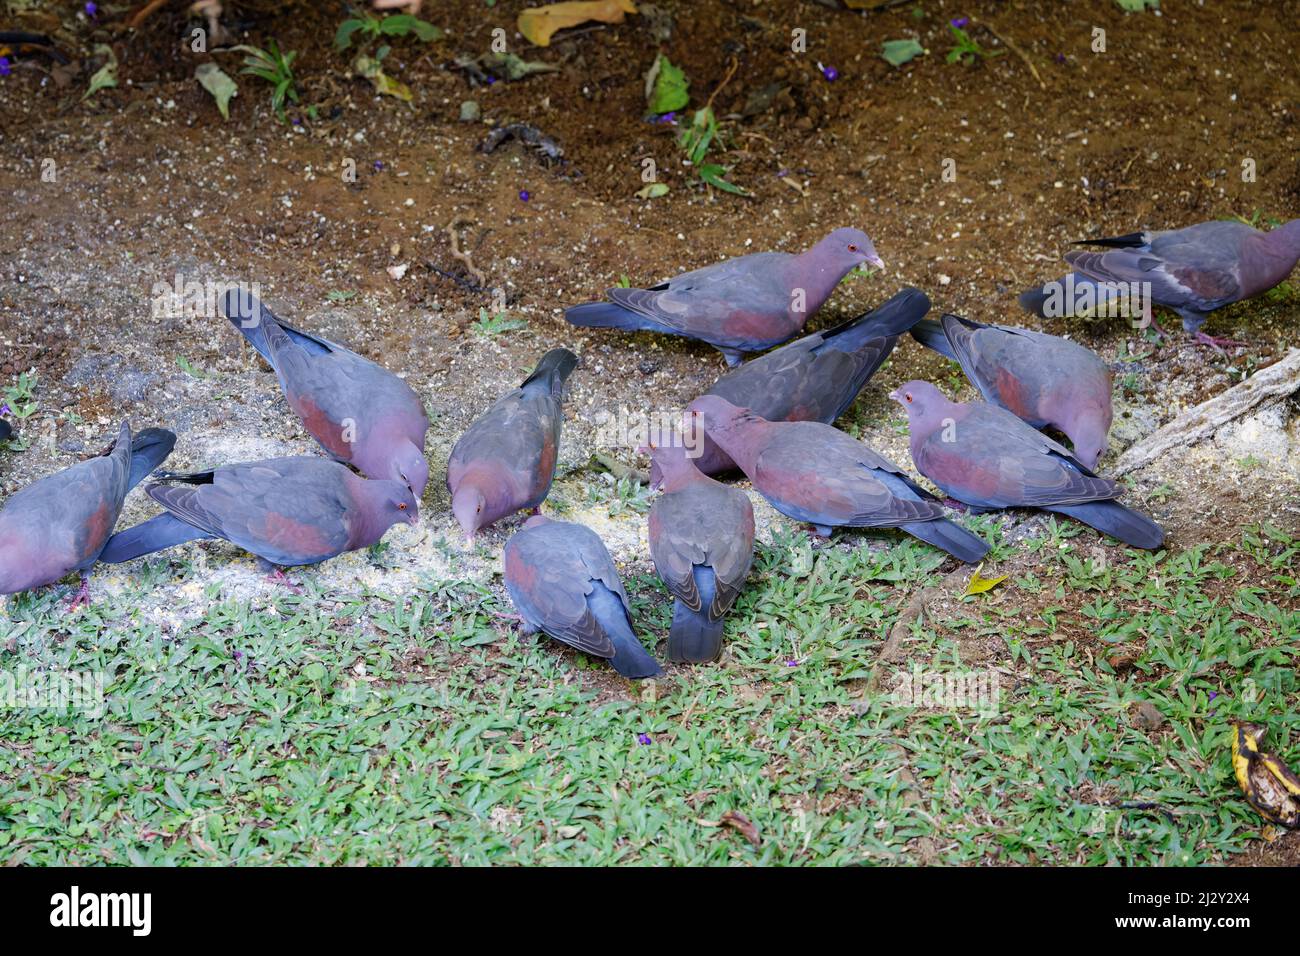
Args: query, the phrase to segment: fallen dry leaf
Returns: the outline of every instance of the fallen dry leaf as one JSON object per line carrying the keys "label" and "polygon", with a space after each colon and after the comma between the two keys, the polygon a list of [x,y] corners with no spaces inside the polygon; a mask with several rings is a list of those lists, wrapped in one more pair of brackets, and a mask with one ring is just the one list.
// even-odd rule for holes
{"label": "fallen dry leaf", "polygon": [[747,817],[737,811],[729,810],[724,813],[719,820],[721,824],[732,827],[738,831],[756,848],[760,848],[761,840],[757,828]]}
{"label": "fallen dry leaf", "polygon": [[569,28],[593,20],[606,23],[621,23],[626,13],[638,13],[634,0],[579,0],[579,2],[564,2],[524,10],[519,15],[517,23],[519,31],[533,44],[539,46],[548,46],[553,35],[557,30]]}

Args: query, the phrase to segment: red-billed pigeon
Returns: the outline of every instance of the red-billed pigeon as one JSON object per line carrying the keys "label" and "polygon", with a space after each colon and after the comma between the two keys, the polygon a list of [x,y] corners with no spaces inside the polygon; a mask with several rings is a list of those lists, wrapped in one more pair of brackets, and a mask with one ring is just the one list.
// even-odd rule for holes
{"label": "red-billed pigeon", "polygon": [[[930,307],[930,300],[916,288],[905,288],[881,306],[833,329],[816,332],[748,362],[722,376],[705,394],[715,394],[770,421],[819,421],[829,425],[844,412],[891,353],[899,337],[923,319]],[[736,468],[730,458],[706,435],[701,454],[692,462],[705,475],[716,475]],[[658,465],[652,461],[650,476],[652,487],[659,487]]]}
{"label": "red-billed pigeon", "polygon": [[542,515],[531,516],[506,544],[503,557],[505,585],[528,633],[540,630],[563,643],[594,656],[608,659],[619,674],[632,679],[655,677],[663,672],[633,632],[628,598],[616,568],[603,542],[591,529],[579,524],[553,521]]}
{"label": "red-billed pigeon", "polygon": [[1117,237],[1079,241],[1075,244],[1109,247],[1110,251],[1070,251],[1063,258],[1075,271],[1068,284],[1066,279],[1021,294],[1021,306],[1039,315],[1060,311],[1062,289],[1074,288],[1076,297],[1086,285],[1094,299],[1113,297],[1113,284],[1143,283],[1149,285],[1151,301],[1177,312],[1187,333],[1194,334],[1198,342],[1216,347],[1232,342],[1212,338],[1199,329],[1209,314],[1223,306],[1258,295],[1283,282],[1300,260],[1300,219],[1295,219],[1266,233],[1239,221],[1208,221],[1178,230],[1139,232]]}
{"label": "red-billed pigeon", "polygon": [[116,564],[193,540],[222,538],[259,557],[265,564],[281,567],[313,564],[378,543],[389,528],[401,520],[414,526],[418,521],[418,505],[410,487],[402,480],[363,478],[341,463],[323,458],[300,456],[223,466],[206,472],[160,474],[161,482],[149,485],[147,491],[167,512],[111,536],[100,560]]}
{"label": "red-billed pigeon", "polygon": [[578,362],[577,357],[567,349],[559,348],[547,352],[521,386],[502,397],[458,439],[449,457],[447,483],[452,496],[452,511],[469,542],[477,531],[521,509],[536,509],[548,494],[555,471],[562,421],[562,394],[565,381]]}
{"label": "red-billed pigeon", "polygon": [[909,418],[911,455],[918,470],[953,498],[983,511],[1015,507],[1037,508],[1069,515],[1136,548],[1155,549],[1163,544],[1164,532],[1153,520],[1114,501],[1123,491],[1117,483],[1098,476],[1070,455],[1068,450],[1005,409],[984,402],[954,403],[928,382],[910,381],[889,395],[903,406]]}
{"label": "red-billed pigeon", "polygon": [[159,427],[147,429],[132,437],[128,422],[122,422],[117,439],[102,454],[38,480],[11,496],[0,511],[0,593],[14,593],[53,583],[74,570],[81,574],[81,584],[73,606],[88,602],[88,580],[91,567],[99,560],[121,511],[126,494],[165,460],[174,447],[176,435]]}
{"label": "red-billed pigeon", "polygon": [[422,402],[409,385],[389,371],[333,342],[298,330],[278,319],[250,293],[236,287],[227,292],[223,303],[226,316],[275,371],[289,406],[298,414],[307,430],[334,459],[349,463],[370,478],[403,480],[419,499],[428,480],[428,466],[423,451],[428,422]]}
{"label": "red-billed pigeon", "polygon": [[838,228],[803,254],[757,253],[730,259],[673,277],[648,289],[614,288],[606,291],[608,301],[577,305],[566,310],[566,320],[579,326],[651,331],[697,339],[719,348],[729,365],[739,364],[743,353],[762,351],[787,341],[801,330],[809,317],[821,307],[845,275],[864,263],[884,267],[868,236],[856,228]]}
{"label": "red-billed pigeon", "polygon": [[829,537],[834,527],[897,527],[967,562],[980,560],[990,547],[976,535],[949,520],[934,498],[896,466],[864,444],[831,426],[816,422],[769,422],[716,396],[702,396],[692,403],[689,414],[702,417],[706,431],[738,465],[758,491],[782,514],[813,525],[818,534]]}
{"label": "red-billed pigeon", "polygon": [[1066,434],[1074,445],[1073,456],[1091,470],[1108,448],[1108,434],[1113,418],[1110,369],[1096,354],[1082,345],[1050,334],[1012,327],[988,325],[953,315],[943,315],[941,322],[923,321],[910,330],[917,341],[959,363],[968,380],[979,389],[985,400],[1007,409],[1036,428],[1050,426]]}
{"label": "red-billed pigeon", "polygon": [[722,649],[724,618],[742,589],[752,563],[755,532],[752,504],[743,492],[702,475],[682,444],[648,447],[648,451],[662,473],[662,495],[653,502],[648,518],[649,548],[659,576],[675,598],[674,614],[668,640],[668,659],[675,662],[706,662],[718,659]]}

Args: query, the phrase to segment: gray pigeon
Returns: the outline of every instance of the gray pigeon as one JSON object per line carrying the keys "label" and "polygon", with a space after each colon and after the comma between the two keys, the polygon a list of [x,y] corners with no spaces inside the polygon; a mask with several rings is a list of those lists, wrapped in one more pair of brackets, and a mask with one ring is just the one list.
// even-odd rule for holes
{"label": "gray pigeon", "polygon": [[[1199,329],[1209,313],[1227,305],[1261,294],[1282,282],[1300,261],[1300,219],[1296,219],[1265,233],[1237,220],[1209,221],[1174,231],[1148,231],[1110,238],[1081,241],[1075,244],[1109,247],[1110,251],[1072,251],[1063,258],[1075,271],[1071,282],[1077,289],[1093,282],[1094,294],[1105,294],[1105,290],[1096,290],[1095,283],[1149,283],[1152,302],[1172,309],[1182,318],[1185,331],[1194,335],[1198,342],[1216,347],[1233,342],[1213,338]],[[1028,310],[1043,316],[1052,298],[1052,288],[1045,286],[1022,293],[1020,303]]]}

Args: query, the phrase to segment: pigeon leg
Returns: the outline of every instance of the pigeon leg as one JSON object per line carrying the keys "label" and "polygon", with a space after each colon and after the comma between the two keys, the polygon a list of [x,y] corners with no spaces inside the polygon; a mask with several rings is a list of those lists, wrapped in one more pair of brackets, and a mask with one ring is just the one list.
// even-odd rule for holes
{"label": "pigeon leg", "polygon": [[69,613],[76,610],[81,607],[88,607],[92,604],[89,592],[89,574],[83,572],[80,577],[80,586],[70,600],[67,610]]}
{"label": "pigeon leg", "polygon": [[1224,346],[1239,347],[1244,346],[1246,343],[1226,338],[1220,338],[1211,336],[1203,331],[1199,330],[1195,333],[1194,340],[1197,344],[1207,346],[1222,354],[1227,354],[1224,350]]}

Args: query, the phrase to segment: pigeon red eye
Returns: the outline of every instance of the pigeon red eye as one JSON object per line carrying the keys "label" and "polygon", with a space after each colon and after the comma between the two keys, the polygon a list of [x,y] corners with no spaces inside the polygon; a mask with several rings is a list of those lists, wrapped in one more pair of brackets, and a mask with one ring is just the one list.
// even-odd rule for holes
{"label": "pigeon red eye", "polygon": [[398,507],[399,510],[406,510],[408,506],[404,503],[399,503],[397,507]]}
{"label": "pigeon red eye", "polygon": [[850,244],[847,249],[851,252],[855,252],[858,251],[858,247],[854,244]]}
{"label": "pigeon red eye", "polygon": [[913,402],[913,396],[909,393],[908,392],[905,396],[905,400],[909,403]]}

